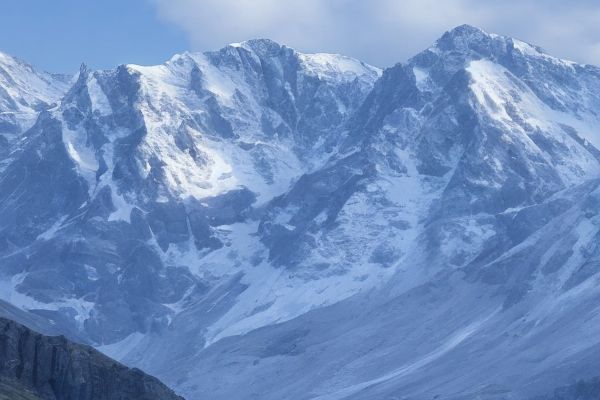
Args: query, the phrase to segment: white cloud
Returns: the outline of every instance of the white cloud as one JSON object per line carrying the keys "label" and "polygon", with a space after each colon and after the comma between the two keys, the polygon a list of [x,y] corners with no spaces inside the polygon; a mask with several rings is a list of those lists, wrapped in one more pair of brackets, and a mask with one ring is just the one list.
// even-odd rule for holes
{"label": "white cloud", "polygon": [[597,1],[517,0],[499,2],[493,0],[250,0],[150,0],[156,4],[160,16],[188,32],[194,50],[217,49],[228,43],[259,37],[267,37],[303,51],[324,51],[344,53],[378,65],[384,66],[403,61],[429,45],[445,31],[457,25],[468,23],[497,33],[509,35],[540,45],[556,55],[584,62],[600,64],[600,6]]}

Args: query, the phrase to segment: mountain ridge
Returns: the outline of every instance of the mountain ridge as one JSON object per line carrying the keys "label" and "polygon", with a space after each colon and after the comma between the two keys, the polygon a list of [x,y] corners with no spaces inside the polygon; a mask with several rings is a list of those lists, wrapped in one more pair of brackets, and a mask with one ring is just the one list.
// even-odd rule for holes
{"label": "mountain ridge", "polygon": [[[518,398],[540,394],[546,385],[564,386],[576,379],[593,378],[595,318],[598,215],[600,72],[597,68],[557,59],[522,41],[463,25],[444,34],[432,47],[384,71],[339,55],[306,55],[268,40],[253,40],[208,53],[184,53],[159,66],[125,65],[106,71],[83,70],[59,105],[42,113],[0,175],[0,256],[4,261],[2,288],[6,301],[76,331],[107,354],[153,373],[191,397],[207,392],[214,398],[370,399],[401,394],[410,398]],[[558,352],[566,342],[562,335],[577,344]],[[568,326],[585,326],[587,330],[568,332]]]}

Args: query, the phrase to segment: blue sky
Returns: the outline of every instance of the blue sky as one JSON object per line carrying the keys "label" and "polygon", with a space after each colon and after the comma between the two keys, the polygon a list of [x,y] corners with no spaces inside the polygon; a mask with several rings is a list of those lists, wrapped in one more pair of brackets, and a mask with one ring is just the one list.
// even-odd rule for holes
{"label": "blue sky", "polygon": [[600,1],[596,0],[344,0],[2,0],[0,18],[0,50],[19,57],[52,72],[73,72],[84,61],[94,68],[110,68],[121,63],[157,64],[184,50],[199,51],[217,49],[228,43],[259,37],[267,37],[305,52],[325,51],[350,55],[379,66],[387,66],[406,59],[428,46],[445,31],[463,23],[475,25],[491,32],[513,36],[541,46],[554,55],[582,62],[600,65]]}
{"label": "blue sky", "polygon": [[110,68],[122,63],[157,64],[167,59],[176,52],[180,52],[189,48],[189,35],[175,24],[161,20],[154,4],[147,0],[2,0],[0,8],[0,51],[16,56],[51,72],[75,72],[83,61],[95,68]]}

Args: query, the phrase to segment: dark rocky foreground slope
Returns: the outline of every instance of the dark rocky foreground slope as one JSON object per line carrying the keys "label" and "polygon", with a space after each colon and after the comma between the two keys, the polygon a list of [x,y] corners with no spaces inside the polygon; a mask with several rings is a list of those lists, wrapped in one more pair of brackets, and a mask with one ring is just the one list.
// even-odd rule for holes
{"label": "dark rocky foreground slope", "polygon": [[27,399],[54,400],[169,400],[182,399],[156,379],[137,369],[128,368],[103,355],[91,347],[73,343],[61,336],[46,336],[35,332],[24,326],[4,318],[0,318],[0,399],[23,400]]}

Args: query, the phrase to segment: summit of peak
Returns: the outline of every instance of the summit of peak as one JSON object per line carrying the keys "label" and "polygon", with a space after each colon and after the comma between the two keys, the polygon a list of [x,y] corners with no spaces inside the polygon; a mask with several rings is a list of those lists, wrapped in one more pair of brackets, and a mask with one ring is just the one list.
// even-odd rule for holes
{"label": "summit of peak", "polygon": [[227,47],[243,48],[256,51],[275,50],[281,49],[283,47],[288,47],[281,44],[273,40],[266,38],[257,38],[253,39],[250,39],[242,42],[229,44]]}
{"label": "summit of peak", "polygon": [[482,29],[478,27],[468,24],[462,24],[448,31],[447,33],[453,36],[457,36],[480,35],[490,35]]}
{"label": "summit of peak", "polygon": [[434,47],[443,50],[465,50],[482,45],[489,47],[489,42],[500,36],[488,33],[481,29],[471,25],[464,24],[456,27],[444,33],[435,43]]}
{"label": "summit of peak", "polygon": [[571,66],[576,63],[566,60],[560,59],[549,54],[542,48],[511,36],[491,33],[472,25],[464,24],[452,29],[446,32],[429,48],[413,57],[410,62],[421,64],[434,54],[438,54],[447,63],[449,59],[458,58],[463,58],[467,59],[476,58],[488,58],[496,60],[506,57],[507,53],[513,50],[517,51],[524,57],[530,59],[534,58],[540,60],[545,60],[557,64]]}

